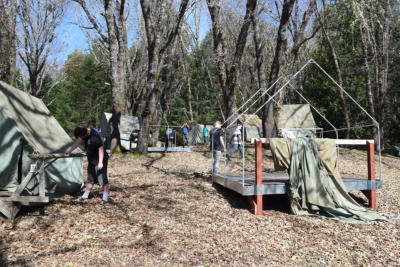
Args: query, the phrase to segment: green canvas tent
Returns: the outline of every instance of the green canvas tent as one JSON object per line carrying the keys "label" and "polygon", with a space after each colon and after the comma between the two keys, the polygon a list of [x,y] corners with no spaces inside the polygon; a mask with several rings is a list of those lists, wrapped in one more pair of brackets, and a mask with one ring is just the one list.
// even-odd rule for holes
{"label": "green canvas tent", "polygon": [[[203,134],[204,124],[195,124],[190,126],[190,128],[191,128],[188,135],[189,139],[189,145],[193,145],[204,144]],[[211,125],[206,125],[206,126],[209,130],[209,131],[214,127]]]}
{"label": "green canvas tent", "polygon": [[291,104],[289,105],[282,105],[278,112],[278,121],[277,119],[278,124],[277,126],[278,130],[286,129],[296,135],[301,134],[301,135],[308,134],[315,137],[319,131],[323,129],[317,126],[313,117],[309,104]]}
{"label": "green canvas tent", "polygon": [[[57,153],[65,153],[72,143],[72,140],[55,119],[41,100],[11,86],[1,81],[0,83],[0,190],[14,192],[17,186],[30,170],[30,165],[36,163],[27,156],[33,152],[42,154]],[[82,158],[61,158],[57,160],[45,170],[46,195],[52,198],[57,198],[64,194],[71,194],[81,190],[84,186],[82,176]],[[23,193],[30,195],[38,195],[38,183],[36,179],[32,179],[25,189]]]}
{"label": "green canvas tent", "polygon": [[[138,134],[140,129],[140,125],[138,117],[125,115],[122,114],[119,127],[120,133],[121,143],[122,149],[129,151],[132,148],[136,148],[136,143],[134,139],[138,137]],[[103,112],[100,124],[100,134],[105,140],[109,140],[110,135],[111,131],[109,124],[109,120],[111,119],[112,115],[111,113],[107,113]],[[106,141],[106,149],[109,149],[109,145]]]}
{"label": "green canvas tent", "polygon": [[251,142],[251,138],[261,138],[262,136],[262,121],[257,115],[244,114],[240,115],[238,119],[240,124],[241,124],[245,123],[244,128],[245,134],[245,138],[243,139],[247,142]]}

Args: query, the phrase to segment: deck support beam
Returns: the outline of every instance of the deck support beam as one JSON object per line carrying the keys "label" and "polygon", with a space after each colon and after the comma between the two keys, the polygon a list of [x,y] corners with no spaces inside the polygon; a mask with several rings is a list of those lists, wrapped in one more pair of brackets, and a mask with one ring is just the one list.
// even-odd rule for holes
{"label": "deck support beam", "polygon": [[[256,186],[262,185],[262,142],[258,140],[255,143],[255,155],[256,161],[255,160],[256,167],[255,165],[256,179]],[[263,195],[260,195],[257,191],[257,195],[255,196],[256,200],[256,205],[254,208],[254,214],[257,215],[263,215]]]}
{"label": "deck support beam", "polygon": [[[375,180],[375,172],[374,153],[374,142],[372,141],[368,141],[366,142],[367,146],[367,151],[368,171],[368,180],[372,181]],[[364,190],[362,191],[369,201],[369,207],[375,209],[377,208],[376,194],[376,190]]]}

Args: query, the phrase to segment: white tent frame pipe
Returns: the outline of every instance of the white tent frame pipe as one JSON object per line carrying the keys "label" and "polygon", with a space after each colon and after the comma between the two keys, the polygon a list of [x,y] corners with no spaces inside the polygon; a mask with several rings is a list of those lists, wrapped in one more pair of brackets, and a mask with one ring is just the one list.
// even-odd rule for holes
{"label": "white tent frame pipe", "polygon": [[[246,120],[243,125],[255,114],[272,99],[284,88],[288,85],[292,86],[290,82],[301,72],[307,67],[311,64],[315,64],[336,86],[350,98],[352,102],[366,114],[372,121],[377,129],[378,135],[378,144],[379,170],[379,177],[382,181],[381,158],[381,149],[380,132],[380,128],[379,124],[359,103],[341,86],[313,59],[310,59],[293,75],[290,78],[282,87],[278,90],[264,103],[248,118]],[[318,114],[325,119],[328,123],[334,130],[338,140],[338,131],[319,111],[303,96],[294,88],[293,88],[303,99],[309,103]],[[259,100],[259,98],[266,94],[282,77],[280,77],[255,101],[254,101],[252,105]],[[244,183],[244,146],[243,151],[242,161],[243,161],[242,173],[243,185]],[[229,124],[227,128],[231,127],[237,120],[237,118]],[[225,163],[224,177],[226,178],[226,158]],[[240,109],[250,101],[248,99],[240,108]],[[249,99],[251,99],[262,89],[260,89]],[[223,123],[225,123],[234,115],[232,115]],[[243,137],[244,135],[244,128],[243,130]],[[226,137],[225,139],[225,145],[226,143]]]}

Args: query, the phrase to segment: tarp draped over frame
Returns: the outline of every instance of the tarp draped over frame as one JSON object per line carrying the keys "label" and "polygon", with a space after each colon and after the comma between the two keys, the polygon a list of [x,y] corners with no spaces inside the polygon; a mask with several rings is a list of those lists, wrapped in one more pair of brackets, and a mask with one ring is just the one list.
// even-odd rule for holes
{"label": "tarp draped over frame", "polygon": [[361,206],[348,194],[337,169],[337,156],[335,140],[331,139],[312,139],[303,137],[294,139],[274,138],[270,139],[271,148],[276,169],[289,169],[290,182],[289,194],[291,210],[295,215],[302,215],[319,216],[347,222],[368,222],[378,220],[387,220],[385,217],[374,211]]}
{"label": "tarp draped over frame", "polygon": [[284,105],[280,106],[278,113],[279,113],[277,120],[277,129],[285,129],[290,131],[297,137],[305,136],[308,135],[314,137],[316,136],[318,127],[315,122],[314,118],[312,114],[311,109],[309,104],[292,104],[288,105]]}
{"label": "tarp draped over frame", "polygon": [[[34,152],[43,154],[52,153],[61,153],[66,152],[73,142],[49,111],[41,100],[11,86],[3,82],[0,82],[0,189],[14,192],[20,181],[18,175],[22,179],[26,176],[30,169],[30,165],[36,162],[27,156]],[[46,195],[51,198],[55,198],[65,194],[75,193],[83,188],[82,169],[82,158],[62,158],[57,160],[45,170]],[[38,195],[38,183],[36,179],[32,179],[22,194]]]}

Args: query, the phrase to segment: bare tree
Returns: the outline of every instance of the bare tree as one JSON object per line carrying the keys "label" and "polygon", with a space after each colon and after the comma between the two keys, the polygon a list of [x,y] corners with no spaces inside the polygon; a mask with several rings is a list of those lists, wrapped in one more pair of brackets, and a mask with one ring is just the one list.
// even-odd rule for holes
{"label": "bare tree", "polygon": [[56,37],[55,31],[60,24],[64,16],[64,10],[65,4],[64,0],[49,0],[45,1],[25,0],[21,0],[21,5],[19,11],[19,15],[22,31],[21,37],[19,39],[19,49],[18,54],[28,70],[29,78],[29,91],[32,95],[37,96],[41,90],[42,86],[41,85],[45,72],[48,59],[53,47]]}
{"label": "bare tree", "polygon": [[[284,0],[281,13],[280,20],[280,24],[278,30],[273,62],[272,63],[268,81],[268,88],[272,85],[274,81],[278,78],[280,70],[281,64],[281,60],[282,56],[287,48],[287,40],[286,31],[288,27],[290,18],[295,0]],[[273,104],[272,101],[267,104],[263,110],[263,133],[264,137],[272,137],[274,134]],[[271,94],[274,94],[276,87],[272,87]]]}
{"label": "bare tree", "polygon": [[[389,55],[390,33],[392,29],[390,23],[393,14],[392,5],[392,1],[387,0],[367,1],[352,1],[352,6],[355,14],[360,24],[360,29],[364,61],[364,69],[366,80],[366,93],[370,112],[376,119],[380,126],[380,134],[382,149],[384,149],[384,129],[386,121],[386,109],[388,85]],[[378,141],[378,131],[373,132],[375,141]],[[373,64],[368,63],[371,60]]]}
{"label": "bare tree", "polygon": [[[316,11],[316,15],[322,26],[322,32],[327,42],[330,49],[335,68],[339,85],[342,87],[344,86],[343,82],[342,73],[341,66],[340,68],[339,58],[337,54],[336,49],[331,39],[330,33],[328,32],[328,28],[322,21],[323,19],[317,9]],[[346,138],[349,139],[350,137],[350,117],[345,98],[344,94],[342,90],[338,88],[339,97],[342,109],[347,130],[346,131]],[[328,12],[325,7],[325,0],[323,0],[324,10],[323,15],[324,13],[325,19],[329,18],[330,14],[326,13]]]}
{"label": "bare tree", "polygon": [[160,72],[163,65],[165,55],[167,50],[171,45],[178,34],[189,2],[189,0],[182,0],[180,4],[179,10],[177,15],[170,14],[170,18],[166,20],[167,12],[172,9],[172,3],[168,1],[159,1],[141,0],[140,3],[141,4],[147,39],[147,52],[148,58],[147,81],[145,95],[145,108],[142,114],[142,122],[138,140],[138,144],[137,149],[139,153],[146,153],[147,151],[149,137],[152,119],[157,106],[157,103],[160,96],[160,90],[162,90],[158,85]]}
{"label": "bare tree", "polygon": [[16,19],[20,3],[19,0],[0,0],[0,80],[4,81],[15,86],[16,84]]}
{"label": "bare tree", "polygon": [[83,29],[92,30],[95,32],[102,44],[107,49],[108,55],[111,86],[113,101],[112,118],[110,119],[111,133],[111,151],[114,151],[120,144],[119,122],[121,114],[129,114],[132,110],[131,102],[128,96],[134,90],[130,87],[134,84],[128,48],[127,28],[126,23],[127,17],[126,13],[127,5],[127,1],[123,0],[106,0],[99,2],[94,6],[92,2],[88,0],[72,0],[80,6],[86,17],[88,25],[80,25]]}
{"label": "bare tree", "polygon": [[180,62],[182,60],[178,50],[179,43],[176,38],[173,45],[171,45],[171,49],[168,50],[168,61],[160,78],[161,79],[160,84],[163,88],[159,99],[159,103],[156,115],[155,124],[151,129],[152,135],[152,142],[154,145],[158,141],[160,126],[162,122],[162,119],[168,115],[167,113],[168,107],[171,101],[171,92],[174,87],[174,82],[179,74],[178,73]]}
{"label": "bare tree", "polygon": [[[268,81],[268,87],[271,87],[273,83],[277,80],[282,66],[287,66],[288,72],[293,73],[298,69],[300,60],[301,49],[308,41],[312,39],[321,28],[324,22],[319,24],[315,24],[308,36],[306,36],[306,30],[316,7],[316,0],[309,0],[308,4],[299,20],[300,14],[301,1],[293,0],[285,0],[282,5],[282,9],[280,17],[280,24],[278,30],[275,51]],[[266,137],[273,137],[275,130],[275,124],[273,107],[275,102],[280,104],[286,99],[286,91],[282,90],[276,101],[267,103],[263,111],[263,135]],[[285,53],[288,47],[288,37],[286,32],[289,28],[290,31],[293,45],[291,46],[290,51],[285,59]],[[271,89],[270,95],[275,94],[277,83]],[[294,3],[296,4],[294,13],[292,17]],[[301,80],[299,84],[301,87]]]}
{"label": "bare tree", "polygon": [[213,34],[213,41],[214,51],[216,58],[217,74],[222,91],[225,108],[225,113],[227,117],[231,117],[228,123],[229,123],[235,120],[237,115],[236,106],[236,99],[235,95],[238,85],[240,66],[246,44],[249,31],[251,24],[251,17],[256,10],[257,0],[248,0],[246,6],[246,12],[244,16],[242,25],[238,36],[234,43],[235,43],[235,48],[232,60],[230,62],[227,55],[228,51],[228,48],[226,32],[222,24],[221,19],[222,12],[221,8],[222,0],[207,0],[208,9],[211,17]]}

